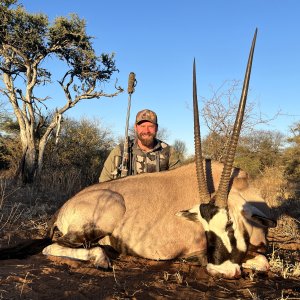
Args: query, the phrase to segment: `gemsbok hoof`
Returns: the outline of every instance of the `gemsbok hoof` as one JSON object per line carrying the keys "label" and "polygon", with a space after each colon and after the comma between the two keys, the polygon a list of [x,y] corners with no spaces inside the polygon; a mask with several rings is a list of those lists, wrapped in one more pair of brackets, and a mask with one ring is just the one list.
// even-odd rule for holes
{"label": "gemsbok hoof", "polygon": [[251,259],[248,260],[242,264],[242,267],[246,269],[249,269],[260,272],[267,272],[270,268],[269,262],[265,256],[260,254]]}
{"label": "gemsbok hoof", "polygon": [[93,263],[96,268],[109,269],[112,267],[109,257],[106,254],[103,249],[99,247],[95,247],[95,248],[90,249],[90,259]]}
{"label": "gemsbok hoof", "polygon": [[225,261],[225,262],[219,265],[210,264],[210,262],[206,267],[208,274],[214,277],[218,277],[230,279],[237,279],[241,277],[241,270],[239,265],[231,262],[229,261]]}

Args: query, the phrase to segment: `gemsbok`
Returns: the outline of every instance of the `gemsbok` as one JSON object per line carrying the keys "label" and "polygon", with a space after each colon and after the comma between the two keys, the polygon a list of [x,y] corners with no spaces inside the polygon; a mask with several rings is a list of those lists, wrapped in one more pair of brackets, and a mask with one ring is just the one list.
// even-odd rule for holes
{"label": "gemsbok", "polygon": [[256,29],[253,39],[247,65],[242,93],[236,119],[225,157],[224,164],[208,160],[204,160],[202,156],[197,95],[195,60],[193,66],[193,98],[194,120],[195,162],[168,171],[131,176],[93,185],[84,189],[66,202],[55,215],[49,235],[52,237],[56,229],[62,234],[43,250],[43,254],[92,261],[96,267],[111,268],[111,262],[105,251],[105,245],[111,246],[118,252],[156,260],[167,260],[179,258],[196,258],[206,269],[209,274],[231,278],[238,278],[241,274],[241,268],[249,268],[261,271],[267,271],[269,267],[268,261],[264,255],[267,244],[267,229],[276,226],[276,221],[272,219],[270,209],[257,190],[250,186],[245,172],[233,167],[235,153],[242,124],[257,33]]}

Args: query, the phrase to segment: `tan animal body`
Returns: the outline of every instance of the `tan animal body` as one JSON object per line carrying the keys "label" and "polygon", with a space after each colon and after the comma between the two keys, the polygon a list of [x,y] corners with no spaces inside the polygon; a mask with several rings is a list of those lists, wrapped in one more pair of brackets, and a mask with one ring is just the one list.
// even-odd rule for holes
{"label": "tan animal body", "polygon": [[[188,209],[199,210],[199,197],[197,188],[196,167],[194,162],[174,170],[165,172],[139,175],[94,185],[85,189],[66,202],[60,210],[55,225],[64,236],[58,241],[61,245],[84,244],[88,241],[88,237],[92,237],[101,244],[110,245],[119,252],[135,255],[149,259],[162,260],[184,257],[197,257],[202,264],[207,260],[207,241],[205,224],[196,218],[190,221],[178,216],[178,213]],[[244,231],[248,232],[251,245],[259,247],[266,245],[265,227],[254,227],[241,213],[247,203],[249,207],[259,207],[261,216],[268,217],[268,208],[258,192],[248,186],[247,178],[244,172],[238,172],[235,176],[228,199],[228,207],[234,207],[233,214],[239,217],[238,224],[240,231],[236,230],[236,239],[240,241],[239,249],[245,252],[249,247],[243,239]],[[79,259],[94,259],[96,266],[106,267],[110,266],[109,260],[102,251],[99,252],[100,258],[89,254],[90,249],[73,249],[53,244],[44,249],[44,254],[73,257]],[[210,186],[212,194],[218,185],[223,168],[223,164],[213,162],[211,166],[213,177],[208,180],[214,184],[214,188]],[[214,266],[207,270],[214,275],[219,273],[227,277],[233,277],[241,274],[234,265],[233,269],[227,266],[215,273]],[[231,250],[230,242],[226,235],[222,242]],[[265,270],[269,267],[266,264],[258,268]],[[83,253],[74,255],[76,251]],[[109,238],[100,239],[105,236],[109,236]]]}

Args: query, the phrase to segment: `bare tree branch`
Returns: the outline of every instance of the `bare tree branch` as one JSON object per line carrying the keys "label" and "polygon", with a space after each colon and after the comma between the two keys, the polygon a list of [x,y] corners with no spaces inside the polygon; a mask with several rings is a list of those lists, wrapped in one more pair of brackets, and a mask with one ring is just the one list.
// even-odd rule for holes
{"label": "bare tree branch", "polygon": [[[60,123],[61,115],[81,101],[87,99],[116,96],[123,91],[119,86],[114,93],[107,93],[99,88],[99,84],[110,80],[113,73],[117,71],[113,55],[103,54],[97,57],[92,45],[91,38],[86,34],[85,21],[73,14],[69,18],[57,17],[51,25],[44,14],[29,14],[23,7],[16,8],[0,6],[0,11],[2,18],[2,22],[0,34],[0,75],[5,87],[0,90],[5,97],[10,101],[19,124],[20,130],[20,138],[24,154],[24,182],[31,182],[40,170],[43,164],[43,156],[48,138],[52,132]],[[56,109],[56,113],[50,119],[45,117],[43,111],[47,109],[47,101],[50,97],[46,95],[42,97],[36,97],[34,92],[37,86],[52,83],[51,74],[42,64],[45,58],[49,57],[64,62],[67,69],[62,78],[58,83],[64,92],[66,101],[64,105]]]}

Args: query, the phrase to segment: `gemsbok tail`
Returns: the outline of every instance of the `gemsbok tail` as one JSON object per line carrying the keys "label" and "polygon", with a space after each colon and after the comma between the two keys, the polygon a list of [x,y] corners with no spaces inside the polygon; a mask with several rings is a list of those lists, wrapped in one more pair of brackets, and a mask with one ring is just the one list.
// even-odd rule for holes
{"label": "gemsbok tail", "polygon": [[42,252],[43,248],[44,248],[49,245],[52,244],[52,240],[49,236],[45,238],[29,240],[22,242],[14,246],[6,248],[0,249],[0,260],[13,259],[24,259],[29,256]]}

